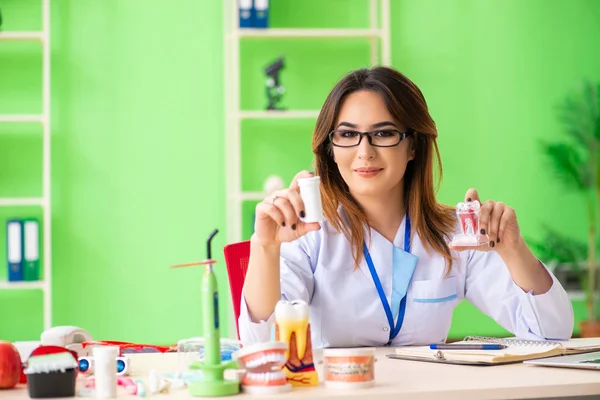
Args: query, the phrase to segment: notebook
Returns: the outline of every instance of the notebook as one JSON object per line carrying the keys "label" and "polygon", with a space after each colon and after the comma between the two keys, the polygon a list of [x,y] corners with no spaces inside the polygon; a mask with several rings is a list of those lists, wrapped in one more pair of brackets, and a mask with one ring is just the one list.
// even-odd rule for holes
{"label": "notebook", "polygon": [[394,354],[387,355],[391,358],[473,365],[496,365],[570,354],[576,354],[600,350],[600,338],[578,339],[573,339],[566,341],[544,341],[526,340],[515,338],[497,338],[474,336],[469,336],[456,343],[483,344],[502,344],[508,347],[498,350],[433,350],[428,346],[407,346],[397,347]]}

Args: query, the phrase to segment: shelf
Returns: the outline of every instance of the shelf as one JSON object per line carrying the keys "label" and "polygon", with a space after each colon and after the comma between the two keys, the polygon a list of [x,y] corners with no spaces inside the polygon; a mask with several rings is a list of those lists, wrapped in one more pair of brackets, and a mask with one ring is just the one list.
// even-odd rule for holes
{"label": "shelf", "polygon": [[34,198],[36,197],[28,198],[0,198],[0,206],[43,206],[44,202],[44,198]]}
{"label": "shelf", "polygon": [[0,114],[0,123],[4,122],[5,123],[12,123],[16,122],[19,123],[32,123],[30,122],[39,123],[43,123],[44,119],[43,115],[31,114],[33,115],[22,114],[8,115],[4,115]]}
{"label": "shelf", "polygon": [[44,32],[40,31],[6,31],[4,32],[0,31],[0,41],[42,41],[44,38]]}
{"label": "shelf", "polygon": [[320,110],[265,110],[263,111],[241,111],[239,115],[241,119],[257,119],[284,118],[288,119],[297,118],[317,118],[319,114]]}
{"label": "shelf", "polygon": [[45,287],[44,281],[18,281],[14,282],[6,281],[0,281],[0,290],[5,289],[19,290],[36,289],[44,289]]}
{"label": "shelf", "polygon": [[257,38],[271,37],[274,38],[343,38],[354,38],[361,37],[370,38],[383,36],[381,29],[320,29],[300,28],[296,29],[292,28],[272,28],[262,29],[244,28],[242,29],[237,29],[232,32],[234,37]]}

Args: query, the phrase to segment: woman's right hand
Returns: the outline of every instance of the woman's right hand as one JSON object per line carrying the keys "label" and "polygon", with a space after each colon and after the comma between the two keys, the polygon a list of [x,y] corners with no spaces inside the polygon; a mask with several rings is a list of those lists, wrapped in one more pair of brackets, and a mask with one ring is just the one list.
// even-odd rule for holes
{"label": "woman's right hand", "polygon": [[289,188],[274,192],[267,198],[257,205],[256,210],[255,227],[254,238],[258,244],[267,247],[279,246],[282,242],[289,242],[297,239],[309,232],[320,229],[320,225],[318,222],[310,223],[301,222],[299,218],[304,216],[304,204],[300,196],[299,188],[297,184],[297,178],[311,177],[314,175],[307,171],[302,171],[295,176]]}

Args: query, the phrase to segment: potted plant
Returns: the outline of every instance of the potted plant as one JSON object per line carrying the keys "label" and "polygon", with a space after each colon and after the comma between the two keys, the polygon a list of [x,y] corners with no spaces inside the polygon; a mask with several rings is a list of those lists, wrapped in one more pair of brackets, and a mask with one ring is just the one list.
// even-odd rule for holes
{"label": "potted plant", "polygon": [[600,130],[599,83],[585,82],[581,91],[568,96],[559,106],[559,119],[563,128],[563,139],[558,142],[542,142],[543,151],[556,177],[564,184],[565,188],[581,194],[587,217],[587,243],[581,243],[545,226],[544,246],[537,245],[546,260],[554,261],[559,269],[569,265],[572,273],[579,278],[579,286],[584,290],[587,318],[581,324],[581,337],[600,337],[600,305],[598,299],[597,249],[599,232],[598,225],[598,211],[600,211]]}

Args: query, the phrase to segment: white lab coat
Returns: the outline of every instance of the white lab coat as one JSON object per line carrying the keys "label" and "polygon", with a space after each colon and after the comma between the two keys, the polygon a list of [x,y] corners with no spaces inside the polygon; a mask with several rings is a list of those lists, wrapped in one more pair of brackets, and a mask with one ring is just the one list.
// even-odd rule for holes
{"label": "white lab coat", "polygon": [[[412,236],[411,253],[419,258],[408,289],[405,316],[401,329],[391,345],[424,345],[446,341],[450,327],[454,308],[465,298],[517,337],[536,340],[551,339],[567,339],[571,337],[574,321],[572,305],[564,289],[552,273],[553,284],[548,292],[535,296],[524,291],[514,283],[505,264],[496,252],[466,251],[453,253],[455,260],[450,276],[444,277],[445,265],[443,256],[427,252],[417,234]],[[338,233],[326,220],[320,230],[312,232],[291,243],[281,245],[281,297],[290,300],[301,299],[309,303],[312,343],[314,347],[336,347],[381,346],[388,342],[390,326],[367,265],[363,259],[359,270],[355,270],[350,243],[342,233]],[[371,228],[372,242],[370,252],[389,304],[391,300],[393,266],[392,262],[393,246],[404,249],[405,218],[392,243]],[[266,321],[253,322],[249,317],[247,306],[242,295],[239,329],[241,341],[246,344],[271,340],[273,332],[274,314]]]}

